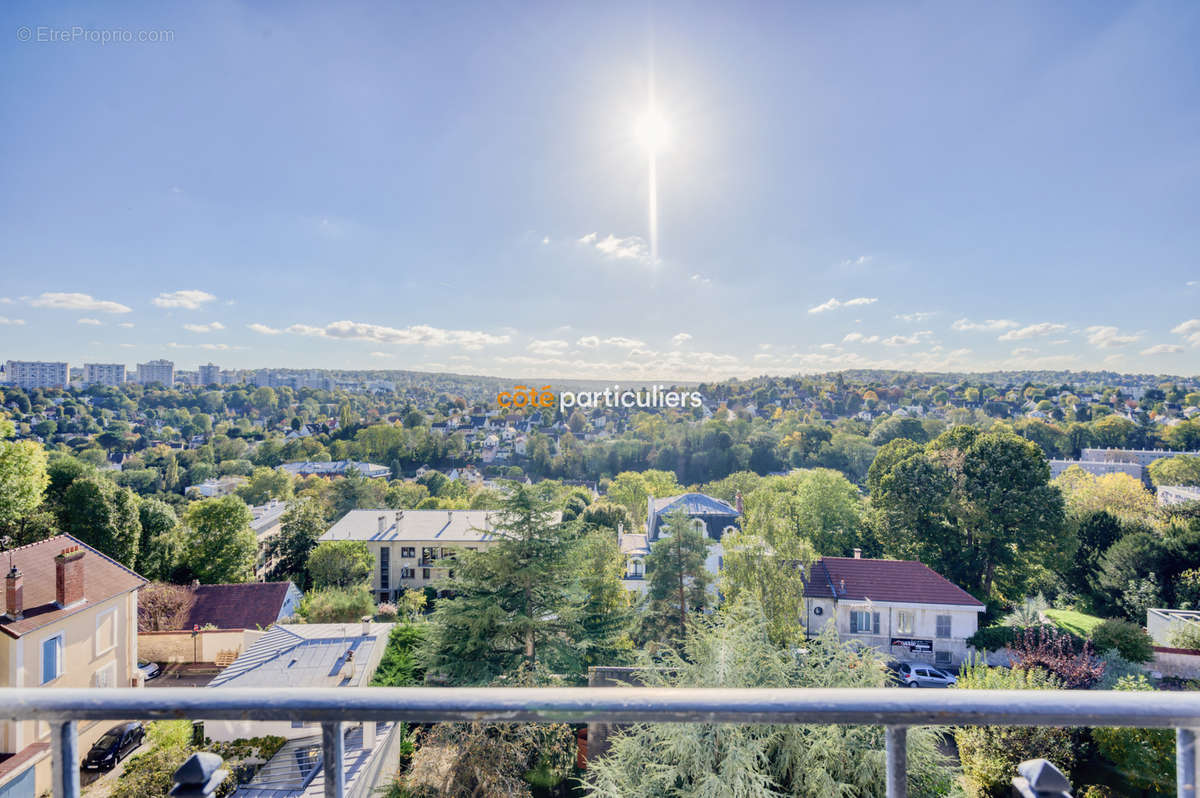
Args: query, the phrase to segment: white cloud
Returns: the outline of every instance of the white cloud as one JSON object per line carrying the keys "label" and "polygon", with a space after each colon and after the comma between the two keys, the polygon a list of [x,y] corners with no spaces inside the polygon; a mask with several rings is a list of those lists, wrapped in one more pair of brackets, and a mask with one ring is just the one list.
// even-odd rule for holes
{"label": "white cloud", "polygon": [[594,248],[599,252],[609,258],[621,260],[646,260],[649,256],[648,248],[642,238],[635,236],[620,238],[610,234],[602,238],[597,233],[593,232],[579,238],[578,243]]}
{"label": "white cloud", "polygon": [[393,353],[382,352],[378,351],[374,351],[369,353],[370,357],[381,359],[385,359],[389,358],[394,357]]}
{"label": "white cloud", "polygon": [[216,300],[215,296],[205,291],[194,289],[189,289],[166,293],[161,293],[152,300],[153,305],[164,308],[179,308],[191,310],[199,309],[203,304]]}
{"label": "white cloud", "polygon": [[909,322],[921,322],[929,319],[936,315],[936,312],[913,312],[915,313],[899,314],[894,317],[898,320]]}
{"label": "white cloud", "polygon": [[98,319],[88,317],[77,319],[77,324],[83,325],[96,326],[102,326],[103,322]]}
{"label": "white cloud", "polygon": [[694,282],[700,285],[707,286],[712,284],[712,280],[697,273],[690,275],[689,279]]}
{"label": "white cloud", "polygon": [[223,324],[218,321],[215,321],[208,324],[183,324],[184,329],[194,333],[208,333],[225,329]]}
{"label": "white cloud", "polygon": [[587,348],[595,348],[599,346],[600,340],[597,336],[584,336],[577,340],[576,345]]}
{"label": "white cloud", "polygon": [[527,350],[535,354],[546,356],[558,356],[564,353],[569,346],[568,342],[564,340],[553,339],[541,340],[535,339],[528,344]]}
{"label": "white cloud", "polygon": [[989,319],[982,322],[973,322],[965,318],[956,320],[951,326],[953,330],[962,331],[997,331],[1011,328],[1019,326],[1018,322],[1006,319]]}
{"label": "white cloud", "polygon": [[809,309],[808,313],[820,313],[836,309],[840,307],[847,307],[872,304],[876,302],[878,298],[868,297],[858,297],[844,301],[840,301],[835,298],[831,298],[826,302]]}
{"label": "white cloud", "polygon": [[1188,343],[1194,346],[1200,346],[1200,318],[1188,320],[1174,327],[1171,332],[1178,335],[1183,336]]}
{"label": "white cloud", "polygon": [[130,343],[123,343],[119,345],[122,348],[126,348],[128,349],[135,348],[135,345]]}
{"label": "white cloud", "polygon": [[425,325],[415,325],[403,328],[396,328],[367,323],[348,321],[337,321],[321,327],[303,324],[294,324],[285,329],[288,333],[342,340],[353,340],[392,344],[434,346],[457,345],[469,350],[479,349],[485,346],[509,343],[509,335],[495,335],[479,331],[461,330],[448,330]]}
{"label": "white cloud", "polygon": [[932,335],[932,331],[925,330],[915,332],[908,336],[900,335],[895,335],[883,340],[882,343],[887,346],[904,346],[913,345],[921,342],[926,338]]}
{"label": "white cloud", "polygon": [[14,300],[8,297],[0,297],[0,304],[14,304]]}
{"label": "white cloud", "polygon": [[1100,348],[1114,348],[1137,342],[1141,338],[1141,334],[1130,334],[1122,335],[1117,327],[1111,326],[1094,325],[1086,328],[1089,343]]}
{"label": "white cloud", "polygon": [[876,335],[868,335],[858,332],[852,332],[843,337],[843,342],[875,343],[880,340],[880,336]]}
{"label": "white cloud", "polygon": [[1016,348],[1011,351],[1011,354],[1015,357],[1023,357],[1036,354],[1037,350],[1033,348],[1024,347],[1022,348]]}
{"label": "white cloud", "polygon": [[108,313],[126,313],[131,312],[131,307],[112,301],[94,299],[90,294],[79,293],[47,292],[34,299],[30,300],[29,304],[36,307],[62,310],[85,311]]}
{"label": "white cloud", "polygon": [[1024,340],[1033,337],[1047,335],[1067,329],[1066,325],[1057,323],[1043,322],[1012,330],[1002,335],[997,339],[1001,341]]}
{"label": "white cloud", "polygon": [[635,339],[633,339],[617,336],[604,339],[601,343],[619,348],[632,349],[638,349],[646,346],[645,342]]}
{"label": "white cloud", "polygon": [[131,322],[122,322],[117,325],[123,328],[134,328],[135,324]]}
{"label": "white cloud", "polygon": [[277,335],[283,332],[283,330],[277,328],[273,328],[267,325],[260,323],[252,323],[246,326],[251,330],[258,333],[266,335]]}
{"label": "white cloud", "polygon": [[1186,287],[1195,287],[1200,286],[1200,280],[1191,280],[1186,282]]}
{"label": "white cloud", "polygon": [[841,261],[840,265],[843,267],[862,266],[870,263],[873,259],[873,257],[869,255],[862,255],[855,258],[848,258]]}
{"label": "white cloud", "polygon": [[550,242],[550,238],[547,236],[542,239],[542,244],[547,246]]}
{"label": "white cloud", "polygon": [[25,324],[25,320],[0,316],[0,326],[20,326]]}
{"label": "white cloud", "polygon": [[685,332],[680,332],[671,338],[671,343],[677,347],[692,339],[692,335]]}
{"label": "white cloud", "polygon": [[1140,355],[1152,355],[1176,353],[1185,351],[1185,347],[1177,344],[1157,344],[1141,351]]}

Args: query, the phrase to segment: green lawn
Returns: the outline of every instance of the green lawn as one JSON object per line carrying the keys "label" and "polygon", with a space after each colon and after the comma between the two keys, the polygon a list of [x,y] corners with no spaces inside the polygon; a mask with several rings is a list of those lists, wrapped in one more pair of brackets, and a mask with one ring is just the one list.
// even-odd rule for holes
{"label": "green lawn", "polygon": [[1071,610],[1049,609],[1044,612],[1045,616],[1051,620],[1055,626],[1083,638],[1088,638],[1096,627],[1106,619]]}

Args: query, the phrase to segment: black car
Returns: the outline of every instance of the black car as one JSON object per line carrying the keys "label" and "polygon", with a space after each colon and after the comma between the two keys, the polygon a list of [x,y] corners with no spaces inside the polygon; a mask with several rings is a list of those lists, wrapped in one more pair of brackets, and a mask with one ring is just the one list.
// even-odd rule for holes
{"label": "black car", "polygon": [[94,743],[83,762],[82,767],[86,770],[110,770],[122,759],[141,744],[144,738],[145,731],[142,722],[128,722],[112,727]]}

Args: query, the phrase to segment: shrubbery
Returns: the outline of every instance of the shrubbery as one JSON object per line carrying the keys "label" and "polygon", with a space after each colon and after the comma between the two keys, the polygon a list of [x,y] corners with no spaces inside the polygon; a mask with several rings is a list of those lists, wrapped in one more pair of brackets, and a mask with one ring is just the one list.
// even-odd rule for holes
{"label": "shrubbery", "polygon": [[309,591],[304,597],[298,610],[298,614],[306,623],[347,623],[359,621],[365,616],[374,616],[376,608],[371,591],[365,584],[356,587],[346,588],[329,588]]}
{"label": "shrubbery", "polygon": [[1116,650],[1126,659],[1132,662],[1145,663],[1154,659],[1153,642],[1150,636],[1140,625],[1124,620],[1113,619],[1105,621],[1095,628],[1092,634],[1092,643],[1095,650],[1102,653],[1111,650]]}
{"label": "shrubbery", "polygon": [[[1105,727],[1093,729],[1093,736],[1100,754],[1112,762],[1130,782],[1136,788],[1159,794],[1172,794],[1175,781],[1175,744],[1174,735],[1170,729],[1114,728]],[[1144,676],[1123,677],[1114,689],[1125,691],[1149,691],[1154,690]]]}
{"label": "shrubbery", "polygon": [[415,624],[398,624],[392,628],[383,656],[371,682],[372,686],[398,687],[419,685],[423,682],[424,672],[417,658],[417,650],[425,639],[426,626]]}

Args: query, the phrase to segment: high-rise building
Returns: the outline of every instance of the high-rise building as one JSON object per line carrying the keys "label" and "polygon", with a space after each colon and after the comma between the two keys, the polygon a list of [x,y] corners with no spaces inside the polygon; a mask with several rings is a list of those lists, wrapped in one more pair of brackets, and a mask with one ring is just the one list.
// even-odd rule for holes
{"label": "high-rise building", "polygon": [[67,387],[69,380],[69,365],[65,362],[23,361],[7,360],[5,374],[7,382],[23,389],[29,389],[51,387],[63,388]]}
{"label": "high-rise building", "polygon": [[221,384],[221,371],[219,366],[210,362],[207,364],[198,367],[199,383],[202,386],[214,385]]}
{"label": "high-rise building", "polygon": [[83,382],[85,386],[95,385],[118,386],[126,382],[126,366],[122,364],[112,364],[84,363],[84,369]]}
{"label": "high-rise building", "polygon": [[155,383],[160,383],[166,387],[173,387],[175,380],[175,367],[173,362],[165,359],[159,359],[137,364],[137,382],[143,385]]}

